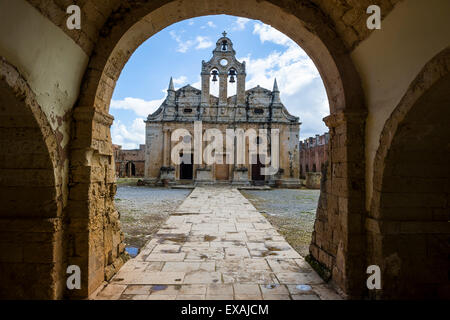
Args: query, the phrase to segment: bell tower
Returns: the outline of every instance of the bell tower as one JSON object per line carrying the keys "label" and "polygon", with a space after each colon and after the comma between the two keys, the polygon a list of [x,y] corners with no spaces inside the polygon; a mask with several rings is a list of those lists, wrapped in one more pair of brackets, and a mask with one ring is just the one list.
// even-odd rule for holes
{"label": "bell tower", "polygon": [[202,83],[202,89],[201,104],[204,108],[209,105],[210,89],[210,80],[212,76],[212,81],[219,81],[219,107],[227,107],[228,81],[231,83],[237,82],[236,91],[237,98],[236,101],[236,105],[243,107],[245,104],[245,80],[246,76],[245,69],[245,62],[240,62],[235,58],[236,53],[233,48],[233,44],[227,36],[227,32],[223,32],[222,37],[216,42],[216,47],[213,51],[213,56],[208,62],[202,61],[202,71],[201,75]]}

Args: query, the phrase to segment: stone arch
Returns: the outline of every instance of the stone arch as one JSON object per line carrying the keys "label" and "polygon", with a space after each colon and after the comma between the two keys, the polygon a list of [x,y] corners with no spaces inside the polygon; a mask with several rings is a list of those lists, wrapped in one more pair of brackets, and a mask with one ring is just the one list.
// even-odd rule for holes
{"label": "stone arch", "polygon": [[[359,295],[364,272],[361,261],[363,250],[361,246],[364,199],[364,134],[366,111],[363,94],[359,78],[346,47],[336,32],[332,20],[310,1],[240,0],[214,0],[210,1],[196,0],[168,0],[160,1],[127,3],[112,13],[101,31],[101,36],[95,46],[85,75],[79,100],[74,112],[74,131],[71,146],[71,178],[73,186],[70,191],[78,196],[68,205],[75,208],[85,207],[85,235],[71,233],[76,240],[85,243],[87,256],[75,259],[89,277],[83,279],[87,290],[78,294],[85,296],[110,276],[110,266],[121,266],[116,262],[122,251],[120,241],[110,242],[111,237],[117,239],[118,223],[114,217],[114,171],[111,165],[113,155],[109,130],[113,119],[108,113],[110,100],[117,80],[123,67],[137,47],[147,39],[169,25],[189,18],[206,15],[226,14],[260,20],[275,27],[299,44],[315,63],[323,79],[330,104],[331,115],[325,119],[330,131],[330,163],[328,188],[323,190],[324,199],[331,198],[320,206],[325,210],[315,228],[310,254],[332,272],[335,284],[351,295]],[[112,227],[97,228],[89,226],[89,218],[101,213],[85,203],[102,203],[103,216]],[[332,220],[327,218],[329,213],[340,218]],[[340,220],[347,222],[339,225]],[[351,254],[352,260],[346,260]]]}
{"label": "stone arch", "polygon": [[384,126],[375,160],[373,194],[370,214],[366,222],[368,242],[370,251],[367,256],[368,264],[376,264],[381,267],[383,287],[380,292],[372,293],[376,297],[393,299],[406,298],[448,298],[450,285],[448,274],[449,267],[448,254],[450,235],[450,229],[448,224],[450,208],[450,168],[450,148],[449,143],[450,129],[448,125],[450,100],[448,93],[450,86],[450,48],[447,47],[427,63],[412,83]]}
{"label": "stone arch", "polygon": [[62,288],[61,282],[63,258],[62,235],[62,211],[63,207],[62,192],[61,161],[56,137],[45,115],[36,101],[35,96],[25,80],[14,67],[7,62],[4,58],[0,58],[0,197],[2,204],[0,208],[0,231],[2,235],[0,242],[0,298],[17,299],[53,299],[61,296]]}
{"label": "stone arch", "polygon": [[[207,5],[201,0],[188,1],[184,0],[168,0],[155,3],[130,4],[119,8],[109,18],[101,32],[101,37],[95,47],[86,73],[82,92],[80,96],[79,106],[93,106],[107,112],[114,87],[122,69],[135,50],[146,40],[171,24],[187,19],[204,15],[225,14],[246,17],[262,21],[273,26],[288,36],[300,45],[315,63],[322,77],[328,96],[332,113],[344,110],[365,113],[365,107],[359,78],[344,44],[333,28],[333,22],[316,6],[312,2],[306,1],[300,4],[292,0],[285,1],[281,4],[274,0],[266,1],[249,0],[244,2],[237,0],[209,1]],[[354,90],[349,90],[352,85]]]}

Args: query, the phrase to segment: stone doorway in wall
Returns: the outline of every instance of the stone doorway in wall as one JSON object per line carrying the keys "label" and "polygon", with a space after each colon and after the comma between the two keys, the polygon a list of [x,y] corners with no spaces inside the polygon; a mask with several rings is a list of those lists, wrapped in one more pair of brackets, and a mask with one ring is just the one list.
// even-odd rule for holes
{"label": "stone doorway in wall", "polygon": [[227,157],[226,153],[224,153],[217,156],[222,157],[222,159],[221,163],[217,163],[214,165],[215,173],[215,180],[219,182],[223,182],[230,181],[230,166],[227,162]]}
{"label": "stone doorway in wall", "polygon": [[134,163],[132,162],[128,162],[126,165],[126,176],[129,177],[135,177],[136,175],[136,167]]}
{"label": "stone doorway in wall", "polygon": [[[192,180],[193,178],[193,163],[194,159],[193,154],[189,154],[188,156],[187,154],[188,160],[190,157],[190,162],[189,160],[187,164],[183,161],[181,162],[180,167],[180,180]],[[180,157],[183,157],[183,154],[181,154]]]}
{"label": "stone doorway in wall", "polygon": [[264,184],[265,176],[261,171],[264,167],[263,163],[261,161],[261,156],[263,155],[256,155],[251,167],[252,182],[256,185],[262,185]]}
{"label": "stone doorway in wall", "polygon": [[216,164],[215,167],[215,177],[217,181],[229,181],[229,165],[227,164]]}

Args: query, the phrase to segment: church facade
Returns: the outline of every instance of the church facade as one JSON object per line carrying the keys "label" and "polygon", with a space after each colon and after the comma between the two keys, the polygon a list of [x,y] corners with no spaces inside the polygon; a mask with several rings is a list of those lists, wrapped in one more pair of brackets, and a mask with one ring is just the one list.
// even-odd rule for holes
{"label": "church facade", "polygon": [[[228,183],[238,185],[265,184],[288,187],[299,187],[299,135],[300,125],[299,118],[291,115],[282,103],[276,79],[272,91],[258,86],[249,90],[245,89],[246,73],[246,63],[237,61],[231,40],[224,34],[217,42],[212,57],[208,62],[202,61],[201,78],[201,90],[187,85],[175,91],[171,78],[166,99],[154,113],[149,115],[146,121],[145,181],[150,184],[203,183]],[[236,84],[236,95],[228,96],[229,83]],[[219,89],[218,98],[210,93],[211,85],[218,85]],[[207,153],[214,157],[213,163],[205,158]],[[179,144],[184,144],[181,152]],[[213,131],[214,138],[209,137]]]}

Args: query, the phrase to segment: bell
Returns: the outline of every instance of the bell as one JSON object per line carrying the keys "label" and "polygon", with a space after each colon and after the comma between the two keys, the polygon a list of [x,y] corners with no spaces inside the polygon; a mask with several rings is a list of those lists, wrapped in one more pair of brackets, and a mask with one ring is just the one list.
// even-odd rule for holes
{"label": "bell", "polygon": [[230,83],[234,83],[235,82],[235,78],[234,78],[236,75],[236,71],[233,69],[232,68],[229,72],[230,78]]}
{"label": "bell", "polygon": [[227,51],[227,42],[228,41],[224,40],[222,42],[222,51]]}
{"label": "bell", "polygon": [[217,78],[218,73],[215,69],[213,72],[212,70],[213,79],[212,80],[213,82],[217,82],[218,79]]}

